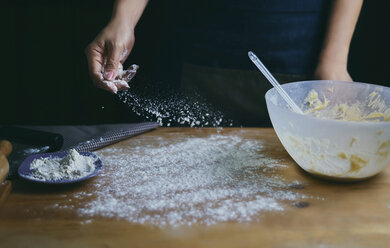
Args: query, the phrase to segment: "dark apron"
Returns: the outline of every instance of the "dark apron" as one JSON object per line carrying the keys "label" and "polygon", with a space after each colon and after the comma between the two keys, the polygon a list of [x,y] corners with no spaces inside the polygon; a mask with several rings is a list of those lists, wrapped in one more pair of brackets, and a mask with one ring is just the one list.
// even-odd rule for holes
{"label": "dark apron", "polygon": [[[196,92],[205,98],[219,109],[223,111],[228,118],[232,119],[235,126],[270,126],[271,124],[268,115],[265,100],[265,93],[273,86],[263,77],[259,71],[254,71],[234,69],[222,69],[184,64],[182,72],[181,89],[187,93]],[[280,83],[306,80],[306,76],[276,74],[274,75]]]}
{"label": "dark apron", "polygon": [[270,125],[265,105],[264,94],[270,87],[248,58],[247,53],[250,49],[255,52],[272,73],[278,74],[279,79],[283,82],[307,79],[311,76],[317,62],[324,34],[329,1],[323,0],[265,0],[261,1],[215,0],[211,1],[201,0],[189,0],[185,1],[169,1],[166,6],[164,24],[157,63],[159,67],[161,79],[175,84],[186,91],[195,90],[230,116],[237,123],[248,126]]}

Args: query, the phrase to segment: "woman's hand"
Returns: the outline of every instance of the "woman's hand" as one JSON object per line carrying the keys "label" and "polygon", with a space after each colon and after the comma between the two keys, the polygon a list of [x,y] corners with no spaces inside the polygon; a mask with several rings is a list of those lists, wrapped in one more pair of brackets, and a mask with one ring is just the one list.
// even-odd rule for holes
{"label": "woman's hand", "polygon": [[125,61],[133,48],[134,42],[134,29],[147,4],[148,0],[116,0],[114,5],[112,18],[110,22],[95,39],[92,43],[88,45],[85,51],[88,61],[89,71],[94,84],[98,87],[113,93],[117,93],[117,91],[128,88],[128,85],[119,82],[113,81],[117,75],[118,69],[122,69],[122,65]]}
{"label": "woman's hand", "polygon": [[320,79],[342,81],[353,81],[347,70],[349,48],[356,24],[363,4],[363,0],[356,0],[352,1],[348,0],[334,0],[330,15],[327,29],[322,50],[319,57],[319,62],[313,76],[317,79]]}
{"label": "woman's hand", "polygon": [[134,29],[129,27],[125,22],[113,20],[108,24],[94,40],[94,41],[87,46],[86,50],[86,54],[88,61],[90,75],[94,83],[98,87],[113,93],[117,93],[118,90],[126,89],[126,85],[115,83],[107,83],[103,81],[111,81],[117,76],[118,69],[122,68],[122,65],[132,50],[134,43]]}
{"label": "woman's hand", "polygon": [[314,73],[314,79],[321,80],[325,80],[344,81],[353,81],[347,70],[347,65],[344,63],[340,63],[330,61],[326,62],[319,63]]}

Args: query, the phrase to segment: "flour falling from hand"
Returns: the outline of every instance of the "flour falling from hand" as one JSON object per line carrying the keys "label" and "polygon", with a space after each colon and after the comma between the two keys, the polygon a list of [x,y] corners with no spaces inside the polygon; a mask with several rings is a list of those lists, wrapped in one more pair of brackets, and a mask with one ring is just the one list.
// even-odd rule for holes
{"label": "flour falling from hand", "polygon": [[161,126],[180,126],[203,127],[233,126],[233,121],[225,117],[223,113],[209,103],[198,94],[194,93],[190,95],[188,94],[180,93],[174,90],[170,89],[153,88],[153,87],[143,89],[144,93],[136,89],[132,83],[130,89],[118,92],[119,99],[129,107],[133,112],[147,120],[158,122]]}

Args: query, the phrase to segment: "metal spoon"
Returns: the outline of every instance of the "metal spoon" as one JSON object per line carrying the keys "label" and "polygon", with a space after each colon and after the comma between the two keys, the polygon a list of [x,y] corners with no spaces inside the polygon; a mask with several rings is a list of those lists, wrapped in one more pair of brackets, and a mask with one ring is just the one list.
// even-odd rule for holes
{"label": "metal spoon", "polygon": [[283,89],[276,79],[273,76],[263,64],[255,54],[251,51],[250,52],[249,50],[248,55],[251,60],[263,74],[268,80],[276,89],[278,92],[288,104],[294,112],[301,114],[305,114],[303,112],[295,103]]}

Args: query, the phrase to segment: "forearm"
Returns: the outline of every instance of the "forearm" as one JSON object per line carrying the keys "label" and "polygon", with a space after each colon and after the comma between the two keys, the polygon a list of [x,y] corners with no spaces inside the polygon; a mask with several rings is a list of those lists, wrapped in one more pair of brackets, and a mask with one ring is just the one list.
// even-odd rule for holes
{"label": "forearm", "polygon": [[148,0],[116,0],[114,5],[113,12],[111,20],[111,22],[124,24],[128,26],[129,28],[134,29],[144,10],[148,2]]}
{"label": "forearm", "polygon": [[331,13],[329,19],[327,31],[324,41],[323,48],[320,55],[319,63],[325,63],[331,61],[336,63],[348,65],[347,64],[349,49],[354,30],[359,16],[363,1],[364,0],[334,0]]}

